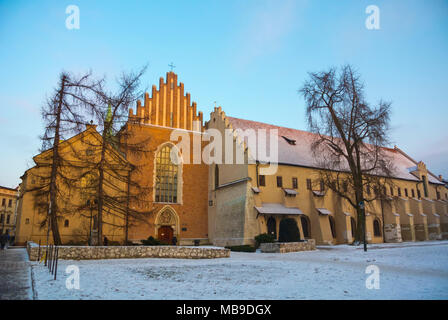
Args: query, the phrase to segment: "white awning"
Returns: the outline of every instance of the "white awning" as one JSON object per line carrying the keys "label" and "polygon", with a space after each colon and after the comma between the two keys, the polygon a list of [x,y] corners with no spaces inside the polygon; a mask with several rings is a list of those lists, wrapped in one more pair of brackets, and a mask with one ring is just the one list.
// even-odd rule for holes
{"label": "white awning", "polygon": [[314,191],[313,189],[313,194],[316,196],[324,196],[325,194],[325,192],[323,191]]}
{"label": "white awning", "polygon": [[285,188],[283,189],[286,195],[289,195],[294,196],[298,194],[299,193],[295,190],[293,189],[289,189]]}
{"label": "white awning", "polygon": [[333,213],[327,209],[323,208],[317,208],[317,210],[319,213],[320,214],[325,215],[329,215]]}
{"label": "white awning", "polygon": [[252,191],[257,194],[260,193],[260,189],[257,187],[252,187]]}
{"label": "white awning", "polygon": [[264,204],[260,207],[255,207],[256,210],[261,214],[269,214],[290,215],[302,215],[303,213],[299,208],[295,207],[286,207],[281,204],[271,203],[262,203]]}

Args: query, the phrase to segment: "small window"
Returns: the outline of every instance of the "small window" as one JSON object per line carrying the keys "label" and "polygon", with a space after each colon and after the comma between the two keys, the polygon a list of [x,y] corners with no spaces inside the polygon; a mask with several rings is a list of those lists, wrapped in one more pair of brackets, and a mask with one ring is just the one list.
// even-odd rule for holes
{"label": "small window", "polygon": [[331,181],[331,187],[333,190],[337,190],[337,188],[336,181]]}
{"label": "small window", "polygon": [[415,193],[414,189],[411,189],[412,198],[415,198]]}
{"label": "small window", "polygon": [[377,186],[374,186],[373,190],[374,188],[374,192],[375,196],[378,196],[379,195],[379,191]]}
{"label": "small window", "polygon": [[265,186],[266,184],[265,179],[265,175],[259,175],[259,186]]}
{"label": "small window", "polygon": [[398,188],[398,196],[400,196],[401,198],[402,193],[401,192],[401,188]]}
{"label": "small window", "polygon": [[277,187],[280,187],[281,189],[282,185],[282,177],[281,176],[277,176]]}
{"label": "small window", "polygon": [[381,236],[381,232],[380,223],[378,219],[375,219],[373,223],[374,231],[374,236],[378,237]]}
{"label": "small window", "polygon": [[26,218],[25,223],[25,224],[29,224],[30,222],[29,218]]}
{"label": "small window", "polygon": [[390,187],[390,192],[391,196],[394,196],[394,191],[393,187]]}
{"label": "small window", "polygon": [[293,189],[297,189],[298,187],[298,181],[296,177],[293,177],[292,180],[292,187]]}
{"label": "small window", "polygon": [[3,223],[4,221],[4,214],[1,214],[0,217],[0,223]]}
{"label": "small window", "polygon": [[421,193],[419,189],[417,189],[417,194],[419,200],[421,197]]}
{"label": "small window", "polygon": [[440,193],[438,190],[436,193],[437,200],[440,200]]}
{"label": "small window", "polygon": [[10,215],[7,215],[6,224],[9,224],[10,222]]}
{"label": "small window", "polygon": [[312,190],[312,186],[311,179],[306,179],[307,188],[308,190]]}
{"label": "small window", "polygon": [[6,200],[4,197],[2,200],[2,206],[5,206],[6,204]]}
{"label": "small window", "polygon": [[371,194],[371,190],[370,185],[367,185],[366,187],[366,191],[367,195],[370,195]]}
{"label": "small window", "polygon": [[405,190],[405,196],[408,197],[408,189],[407,188],[403,189]]}
{"label": "small window", "polygon": [[321,192],[325,191],[325,187],[324,182],[323,180],[320,180],[320,190]]}
{"label": "small window", "polygon": [[10,199],[9,198],[8,207],[12,207],[12,199]]}
{"label": "small window", "polygon": [[64,222],[64,227],[69,227],[69,221],[67,218]]}
{"label": "small window", "polygon": [[348,191],[348,185],[347,181],[344,181],[343,184],[343,192],[347,193]]}

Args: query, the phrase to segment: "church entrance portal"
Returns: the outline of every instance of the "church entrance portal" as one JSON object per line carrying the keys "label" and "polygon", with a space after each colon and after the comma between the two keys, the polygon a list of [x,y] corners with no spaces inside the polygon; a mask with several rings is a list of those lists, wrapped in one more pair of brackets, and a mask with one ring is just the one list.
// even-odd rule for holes
{"label": "church entrance portal", "polygon": [[162,242],[166,244],[170,244],[172,243],[173,235],[173,231],[172,227],[168,226],[161,226],[158,230],[158,239]]}

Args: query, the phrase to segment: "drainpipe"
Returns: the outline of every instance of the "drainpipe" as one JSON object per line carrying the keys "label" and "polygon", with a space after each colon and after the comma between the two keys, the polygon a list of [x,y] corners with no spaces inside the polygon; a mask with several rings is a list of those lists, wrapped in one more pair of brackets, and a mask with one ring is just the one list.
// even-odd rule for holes
{"label": "drainpipe", "polygon": [[259,187],[259,181],[258,170],[259,162],[257,159],[256,164],[256,174],[257,188]]}
{"label": "drainpipe", "polygon": [[385,200],[381,199],[380,201],[381,205],[382,221],[382,231],[383,243],[386,243],[385,234],[385,221],[384,210],[383,201]]}

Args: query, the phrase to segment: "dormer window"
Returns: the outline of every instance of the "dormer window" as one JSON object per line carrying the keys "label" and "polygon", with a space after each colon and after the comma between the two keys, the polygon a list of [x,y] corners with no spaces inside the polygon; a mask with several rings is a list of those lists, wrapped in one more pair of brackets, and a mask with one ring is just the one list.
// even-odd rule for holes
{"label": "dormer window", "polygon": [[283,136],[282,136],[285,140],[286,141],[291,145],[296,145],[296,140],[288,138],[289,137]]}

